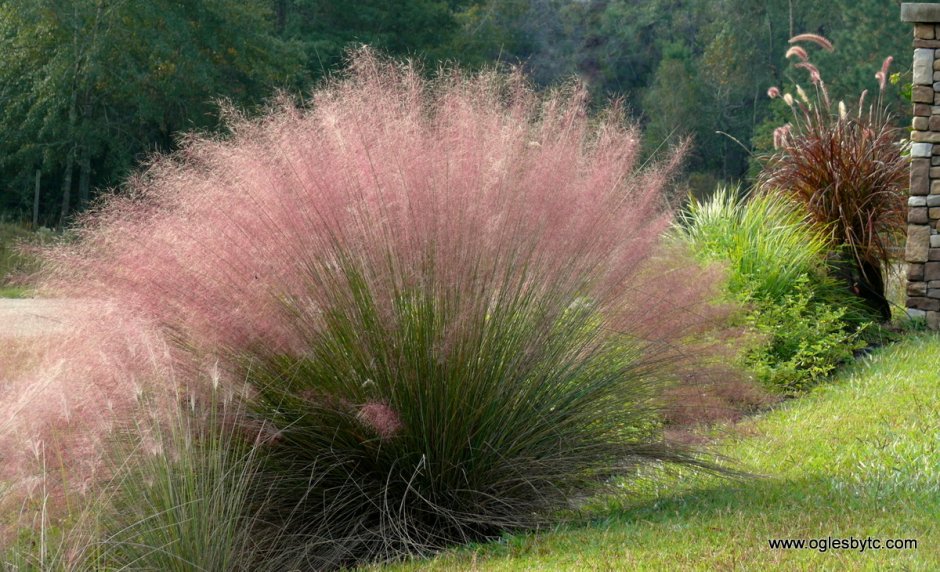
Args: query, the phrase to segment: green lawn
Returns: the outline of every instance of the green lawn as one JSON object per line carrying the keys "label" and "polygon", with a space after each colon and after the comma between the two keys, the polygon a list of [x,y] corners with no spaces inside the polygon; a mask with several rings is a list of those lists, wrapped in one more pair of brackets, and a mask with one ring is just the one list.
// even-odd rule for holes
{"label": "green lawn", "polygon": [[31,296],[31,292],[29,289],[21,287],[6,287],[0,286],[0,298],[26,298]]}
{"label": "green lawn", "polygon": [[17,248],[18,243],[26,241],[41,241],[45,234],[35,233],[29,230],[23,225],[0,221],[0,298],[18,298],[27,297],[31,294],[30,289],[21,285],[12,285],[7,282],[12,278],[20,278],[23,274],[27,274],[36,268],[36,261],[29,257],[23,255]]}
{"label": "green lawn", "polygon": [[[510,537],[501,542],[455,550],[433,560],[419,560],[385,570],[777,570],[940,570],[940,338],[926,335],[911,338],[858,361],[830,383],[797,400],[793,400],[768,413],[739,424],[731,435],[720,440],[717,450],[762,477],[732,481],[681,473],[659,484],[632,485],[632,498],[599,503],[592,524],[531,535]],[[771,550],[767,545],[770,538],[916,538],[918,547],[910,550]]]}

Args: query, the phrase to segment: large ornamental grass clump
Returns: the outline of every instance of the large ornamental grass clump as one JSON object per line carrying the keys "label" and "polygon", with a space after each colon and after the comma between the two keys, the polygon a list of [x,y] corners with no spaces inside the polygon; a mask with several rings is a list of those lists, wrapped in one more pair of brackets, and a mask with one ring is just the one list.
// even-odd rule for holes
{"label": "large ornamental grass clump", "polygon": [[[659,243],[671,215],[661,193],[679,157],[639,168],[640,136],[615,106],[598,118],[587,115],[585,92],[575,87],[537,96],[518,75],[441,73],[431,82],[412,66],[388,63],[364,51],[353,58],[350,73],[319,88],[304,108],[282,105],[260,120],[232,119],[225,139],[192,138],[177,155],[156,161],[120,198],[111,198],[83,221],[78,241],[55,250],[45,289],[67,296],[102,299],[164,333],[167,366],[188,406],[198,408],[216,388],[244,401],[244,412],[231,422],[250,443],[258,469],[246,509],[263,563],[278,569],[324,568],[484,538],[558,519],[577,500],[646,462],[702,464],[700,458],[663,439],[662,409],[682,407],[668,387],[702,382],[717,359],[697,361],[701,351],[720,347],[710,329],[721,310],[711,305],[713,276]],[[137,400],[146,377],[127,372],[128,388],[108,392],[115,402]],[[87,402],[71,416],[95,414]]]}

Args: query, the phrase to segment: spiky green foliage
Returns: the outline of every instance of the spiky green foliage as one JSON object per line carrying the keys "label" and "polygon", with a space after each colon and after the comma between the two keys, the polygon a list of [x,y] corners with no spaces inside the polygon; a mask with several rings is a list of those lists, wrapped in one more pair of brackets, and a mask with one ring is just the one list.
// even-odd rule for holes
{"label": "spiky green foliage", "polygon": [[829,243],[810,221],[800,206],[779,195],[759,194],[743,200],[734,189],[719,188],[709,200],[691,202],[675,227],[675,235],[689,246],[701,260],[723,264],[728,270],[727,294],[751,306],[745,322],[762,336],[762,341],[747,352],[744,362],[766,385],[788,392],[799,391],[823,379],[865,344],[862,334],[872,316],[848,293],[847,288],[827,275],[827,254]]}
{"label": "spiky green foliage", "polygon": [[740,189],[721,187],[708,199],[703,201],[693,200],[681,214],[675,229],[701,260],[727,264],[728,274],[727,290],[736,295],[751,298],[778,300],[793,292],[798,281],[807,276],[817,274],[822,270],[828,245],[823,236],[809,227],[806,214],[794,205],[776,196],[758,195],[746,200],[741,198]]}
{"label": "spiky green foliage", "polygon": [[[273,427],[263,479],[271,483],[265,520],[282,524],[280,537],[294,537],[275,554],[286,569],[330,567],[368,557],[381,559],[489,537],[558,518],[550,512],[566,506],[566,500],[599,489],[611,475],[650,459],[694,463],[695,459],[661,442],[655,397],[663,377],[641,341],[627,336],[610,337],[588,299],[561,300],[526,283],[481,288],[477,294],[436,281],[400,292],[392,307],[383,310],[381,296],[353,269],[347,268],[335,278],[350,285],[349,296],[337,289],[337,304],[323,310],[324,329],[308,331],[310,354],[303,358],[275,356],[253,363],[250,381],[259,393],[255,414]],[[467,304],[486,306],[488,310],[461,316]]]}

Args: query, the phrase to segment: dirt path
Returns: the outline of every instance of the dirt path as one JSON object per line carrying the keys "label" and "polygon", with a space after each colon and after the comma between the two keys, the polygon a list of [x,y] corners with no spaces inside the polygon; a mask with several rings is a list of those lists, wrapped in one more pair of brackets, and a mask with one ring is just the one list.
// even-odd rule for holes
{"label": "dirt path", "polygon": [[63,329],[75,305],[75,300],[39,299],[0,299],[0,340],[12,338],[30,337]]}

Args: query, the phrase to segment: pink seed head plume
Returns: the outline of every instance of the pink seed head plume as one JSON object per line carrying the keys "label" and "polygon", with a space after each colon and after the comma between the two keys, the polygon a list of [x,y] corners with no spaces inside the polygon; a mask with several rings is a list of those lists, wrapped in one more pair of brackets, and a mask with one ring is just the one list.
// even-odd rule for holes
{"label": "pink seed head plume", "polygon": [[788,59],[795,56],[801,61],[805,62],[809,60],[806,50],[799,46],[792,46],[786,51],[785,57]]}
{"label": "pink seed head plume", "polygon": [[801,42],[809,42],[817,45],[830,52],[834,51],[834,47],[830,41],[821,35],[810,33],[803,33],[790,38],[789,43],[794,44]]}
{"label": "pink seed head plume", "polygon": [[860,95],[859,100],[858,116],[862,116],[866,98],[869,90],[863,90]]}
{"label": "pink seed head plume", "polygon": [[384,440],[394,437],[402,428],[402,423],[397,412],[384,402],[369,402],[361,407],[357,414],[357,418],[361,423],[375,432],[378,436]]}
{"label": "pink seed head plume", "polygon": [[781,93],[779,88],[775,86],[771,87],[767,90],[767,96],[772,99],[779,97]]}
{"label": "pink seed head plume", "polygon": [[885,89],[888,76],[888,71],[893,60],[893,56],[888,56],[884,60],[880,71],[875,74],[875,76],[879,83],[879,88],[882,92]]}
{"label": "pink seed head plume", "polygon": [[821,76],[819,70],[812,64],[808,62],[802,62],[795,64],[795,68],[805,69],[809,74],[811,81],[814,85],[819,85],[821,81]]}
{"label": "pink seed head plume", "polygon": [[791,127],[790,123],[777,128],[773,131],[773,144],[775,149],[780,149],[786,146],[790,135]]}

